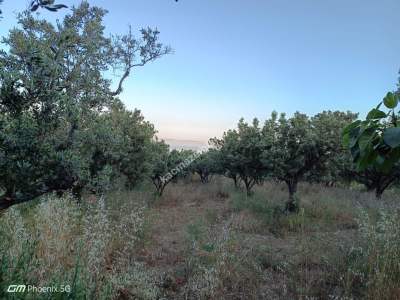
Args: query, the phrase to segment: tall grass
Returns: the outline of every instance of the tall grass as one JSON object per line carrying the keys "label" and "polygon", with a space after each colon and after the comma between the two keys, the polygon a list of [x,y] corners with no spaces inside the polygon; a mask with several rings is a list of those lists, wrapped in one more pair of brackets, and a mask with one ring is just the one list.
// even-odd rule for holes
{"label": "tall grass", "polygon": [[284,259],[274,254],[256,254],[261,264],[273,269],[275,273],[282,273],[285,278],[283,286],[288,286],[292,296],[281,295],[284,299],[292,297],[299,298],[309,297],[317,299],[333,298],[342,299],[400,299],[400,217],[398,200],[395,194],[388,192],[384,201],[375,201],[373,194],[341,188],[331,188],[315,185],[304,184],[300,185],[301,208],[299,214],[289,215],[281,213],[285,190],[279,185],[267,183],[262,187],[258,187],[253,197],[247,197],[245,193],[235,192],[231,193],[231,205],[237,213],[234,224],[237,230],[248,235],[253,234],[267,236],[271,234],[286,241],[286,246],[295,241],[290,255]]}
{"label": "tall grass", "polygon": [[[19,207],[10,208],[0,219],[1,241],[0,282],[1,298],[14,297],[20,297],[24,299],[81,299],[111,299],[120,295],[128,293],[132,298],[153,299],[158,295],[157,287],[154,283],[156,279],[138,262],[132,258],[143,222],[144,207],[131,207],[123,213],[118,221],[111,221],[112,212],[107,208],[103,197],[94,200],[90,203],[77,203],[70,195],[61,198],[50,196],[45,197],[22,218]],[[53,286],[60,288],[67,285],[71,287],[71,293],[39,295],[34,293],[14,294],[4,294],[9,284],[20,284],[33,285],[38,287]]]}
{"label": "tall grass", "polygon": [[400,299],[400,210],[390,212],[381,210],[377,220],[373,220],[365,210],[361,210],[358,220],[359,228],[360,240],[350,251],[348,257],[348,268],[346,274],[343,278],[348,294],[353,293],[355,286],[363,298],[368,299]]}
{"label": "tall grass", "polygon": [[187,227],[187,240],[189,244],[187,264],[187,282],[184,287],[183,296],[184,299],[257,299],[262,297],[259,288],[262,275],[260,269],[250,255],[250,251],[241,248],[238,238],[232,229],[233,218],[231,217],[223,223],[220,230],[217,233],[213,227],[208,227],[207,224],[199,220]]}

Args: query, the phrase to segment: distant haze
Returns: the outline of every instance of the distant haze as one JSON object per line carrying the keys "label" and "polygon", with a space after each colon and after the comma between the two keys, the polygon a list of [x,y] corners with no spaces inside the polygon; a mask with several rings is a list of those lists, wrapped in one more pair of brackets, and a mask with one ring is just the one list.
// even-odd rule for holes
{"label": "distant haze", "polygon": [[184,150],[188,150],[199,151],[206,150],[208,147],[207,143],[199,141],[188,140],[170,139],[167,138],[163,140],[169,145],[171,149]]}

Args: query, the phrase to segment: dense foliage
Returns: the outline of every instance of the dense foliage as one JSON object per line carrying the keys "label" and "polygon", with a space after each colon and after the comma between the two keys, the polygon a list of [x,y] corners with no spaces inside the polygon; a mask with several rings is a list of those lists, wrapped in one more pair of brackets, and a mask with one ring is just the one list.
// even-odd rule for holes
{"label": "dense foliage", "polygon": [[222,168],[229,176],[235,180],[239,180],[243,182],[245,186],[248,195],[251,195],[251,190],[256,183],[261,183],[262,179],[269,169],[263,162],[263,153],[267,150],[266,148],[267,144],[263,143],[261,129],[259,126],[259,121],[255,118],[252,125],[246,124],[242,118],[238,124],[238,129],[226,132],[221,140],[215,139],[211,139],[211,144],[215,146],[221,151],[222,162]]}
{"label": "dense foliage", "polygon": [[[3,40],[4,49],[0,53],[0,188],[4,193],[0,197],[0,207],[5,208],[15,204],[28,201],[47,192],[72,189],[77,196],[88,183],[98,187],[97,180],[118,171],[127,177],[129,186],[133,186],[147,169],[147,148],[154,136],[154,128],[144,120],[139,111],[128,112],[117,97],[122,91],[123,82],[134,68],[142,66],[171,51],[158,42],[159,32],[150,28],[141,30],[141,39],[135,38],[130,31],[124,36],[105,37],[102,21],[106,11],[97,7],[90,7],[87,2],[82,2],[80,6],[72,8],[72,12],[55,26],[47,21],[36,18],[28,11],[18,15],[19,27],[14,28]],[[105,74],[112,70],[121,70],[121,77],[115,90],[111,90],[112,83]]]}
{"label": "dense foliage", "polygon": [[[389,172],[395,167],[400,158],[400,121],[399,123],[400,112],[398,111],[399,97],[398,93],[389,92],[378,106],[370,111],[364,121],[358,120],[347,126],[344,132],[344,136],[345,144],[350,148],[358,169],[363,170],[371,166],[385,173]],[[382,103],[386,110],[381,110]]]}

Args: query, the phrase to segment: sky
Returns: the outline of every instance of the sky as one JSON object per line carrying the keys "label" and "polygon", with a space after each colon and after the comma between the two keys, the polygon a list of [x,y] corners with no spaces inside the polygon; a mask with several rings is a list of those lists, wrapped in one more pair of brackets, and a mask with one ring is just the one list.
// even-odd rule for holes
{"label": "sky", "polygon": [[[174,53],[136,70],[125,83],[121,98],[128,108],[141,110],[145,117],[154,124],[162,138],[207,141],[210,137],[221,136],[224,131],[235,126],[242,116],[250,122],[255,116],[261,120],[268,118],[273,110],[291,115],[295,110],[312,115],[324,110],[350,110],[363,115],[380,101],[387,92],[396,88],[400,66],[400,43],[398,25],[399,0],[178,0],[89,0],[90,4],[106,8],[109,12],[104,21],[108,33],[125,33],[130,24],[134,30],[149,26],[158,28],[162,42],[174,48]],[[5,0],[2,7],[4,18],[0,22],[0,35],[4,36],[11,27],[15,26],[15,13],[26,8],[29,2],[24,0]],[[55,13],[40,11],[40,15],[50,20],[61,17],[67,11]],[[80,4],[78,0],[60,0],[56,1],[70,6]]]}

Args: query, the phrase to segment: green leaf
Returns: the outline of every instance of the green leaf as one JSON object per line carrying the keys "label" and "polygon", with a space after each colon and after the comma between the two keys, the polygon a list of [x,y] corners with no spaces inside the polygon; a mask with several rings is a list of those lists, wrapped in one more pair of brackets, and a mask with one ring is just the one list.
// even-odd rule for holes
{"label": "green leaf", "polygon": [[396,147],[400,146],[400,127],[394,127],[390,128],[387,128],[384,132],[383,137],[385,144],[392,148],[396,148]]}
{"label": "green leaf", "polygon": [[367,116],[367,120],[376,119],[381,119],[387,117],[386,113],[378,109],[375,108],[373,109],[369,112]]}
{"label": "green leaf", "polygon": [[353,128],[349,133],[349,147],[352,148],[358,143],[358,141],[361,129],[358,126],[357,128]]}
{"label": "green leaf", "polygon": [[362,121],[358,120],[354,122],[353,122],[345,127],[342,134],[344,135],[349,133],[352,129],[357,127],[362,123],[360,122]]}
{"label": "green leaf", "polygon": [[378,156],[378,152],[373,149],[373,148],[369,146],[365,149],[363,154],[357,162],[357,169],[361,171],[365,170],[367,167],[374,163],[374,162]]}
{"label": "green leaf", "polygon": [[370,144],[371,139],[372,135],[372,134],[368,132],[365,132],[359,137],[358,142],[360,149],[361,152],[363,152]]}
{"label": "green leaf", "polygon": [[400,158],[400,148],[397,148],[388,153],[384,159],[383,163],[381,163],[378,165],[378,169],[383,172],[387,174],[390,173],[390,172],[399,160]]}
{"label": "green leaf", "polygon": [[378,166],[382,166],[385,162],[385,158],[381,155],[378,155],[377,160],[376,158],[376,163]]}
{"label": "green leaf", "polygon": [[350,142],[350,138],[349,133],[345,133],[344,135],[343,133],[342,145],[347,148],[349,146]]}
{"label": "green leaf", "polygon": [[353,158],[353,161],[356,162],[360,159],[360,151],[359,147],[353,147],[349,149],[351,150],[350,151]]}
{"label": "green leaf", "polygon": [[390,92],[389,91],[383,100],[384,104],[387,108],[391,109],[395,108],[398,104],[398,99],[396,95]]}

